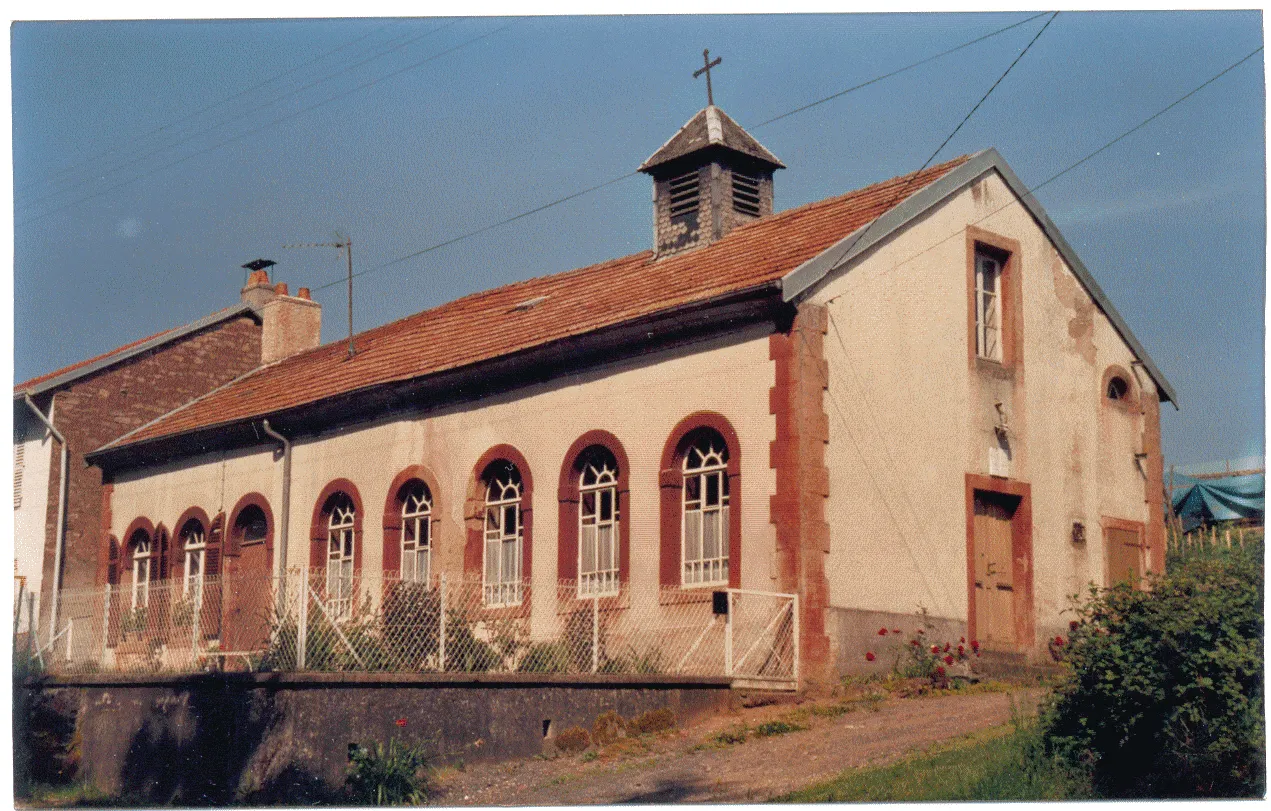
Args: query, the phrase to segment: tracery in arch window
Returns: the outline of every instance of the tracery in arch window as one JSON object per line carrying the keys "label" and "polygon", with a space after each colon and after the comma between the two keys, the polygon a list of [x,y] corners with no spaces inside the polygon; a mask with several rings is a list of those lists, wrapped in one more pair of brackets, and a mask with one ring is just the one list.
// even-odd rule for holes
{"label": "tracery in arch window", "polygon": [[612,453],[602,446],[593,446],[584,452],[579,479],[579,530],[578,593],[580,597],[617,595],[619,589],[619,548],[620,540],[618,490],[618,464]]}
{"label": "tracery in arch window", "polygon": [[487,606],[515,605],[522,601],[523,532],[521,506],[523,488],[519,470],[509,462],[498,466],[488,475],[485,500],[483,601]]}
{"label": "tracery in arch window", "polygon": [[335,617],[345,617],[351,615],[354,586],[354,554],[356,507],[348,494],[338,493],[331,498],[328,522],[328,547],[326,581],[326,589],[329,609]]}
{"label": "tracery in arch window", "polygon": [[430,582],[431,523],[432,507],[431,495],[426,485],[421,481],[415,480],[405,486],[402,493],[401,580],[423,583]]}
{"label": "tracery in arch window", "polygon": [[131,609],[143,608],[148,605],[149,587],[151,575],[152,555],[151,539],[142,531],[138,531],[133,537]]}
{"label": "tracery in arch window", "polygon": [[203,527],[197,520],[191,519],[180,530],[179,537],[184,553],[184,568],[182,584],[182,599],[191,600],[195,606],[201,606],[206,559],[206,537]]}
{"label": "tracery in arch window", "polygon": [[713,430],[703,430],[685,452],[682,464],[684,474],[682,524],[682,584],[687,586],[727,584],[729,579],[729,481],[727,473],[728,449],[722,437]]}

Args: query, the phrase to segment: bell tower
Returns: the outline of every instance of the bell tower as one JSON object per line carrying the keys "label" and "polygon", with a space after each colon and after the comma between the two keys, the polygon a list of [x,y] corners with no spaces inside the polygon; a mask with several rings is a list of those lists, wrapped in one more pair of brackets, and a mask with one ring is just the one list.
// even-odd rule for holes
{"label": "bell tower", "polygon": [[708,84],[708,106],[696,114],[669,140],[638,168],[653,177],[654,248],[658,258],[716,242],[740,225],[771,214],[773,209],[773,173],[786,166],[714,103],[708,71],[721,61],[709,62],[708,52],[703,52],[707,62],[695,75],[706,73]]}

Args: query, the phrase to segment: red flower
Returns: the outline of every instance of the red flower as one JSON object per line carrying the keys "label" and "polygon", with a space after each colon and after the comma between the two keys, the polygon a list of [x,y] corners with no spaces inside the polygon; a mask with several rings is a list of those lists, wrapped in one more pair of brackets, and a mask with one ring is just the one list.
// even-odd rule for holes
{"label": "red flower", "polygon": [[903,632],[899,629],[892,629],[892,633],[898,635],[899,635]]}
{"label": "red flower", "polygon": [[944,666],[936,666],[935,672],[937,676],[941,677],[945,676],[946,672]]}
{"label": "red flower", "polygon": [[965,637],[960,637],[960,641],[961,643],[965,643],[966,641]]}
{"label": "red flower", "polygon": [[875,654],[872,652],[866,652],[865,657],[867,661],[871,662],[875,660]]}
{"label": "red flower", "polygon": [[972,640],[970,644],[973,651],[978,652],[980,646],[978,640]]}
{"label": "red flower", "polygon": [[951,645],[950,643],[946,643],[943,650],[947,652],[951,649]]}
{"label": "red flower", "polygon": [[916,638],[911,640],[911,645],[917,647],[919,644],[919,640],[916,639]]}
{"label": "red flower", "polygon": [[944,658],[945,663],[951,666],[954,662],[954,657],[951,655],[946,655]]}
{"label": "red flower", "polygon": [[1053,640],[1055,645],[1060,646],[1064,646],[1065,642],[1062,636],[1057,635]]}
{"label": "red flower", "polygon": [[938,645],[933,644],[930,650],[932,654],[934,654],[939,653],[939,649],[940,650]]}
{"label": "red flower", "polygon": [[1070,632],[1071,631],[1075,632],[1079,627],[1079,622],[1075,620],[1071,620],[1069,623]]}
{"label": "red flower", "polygon": [[886,628],[884,627],[879,629],[878,634],[880,636],[886,636],[888,632]]}
{"label": "red flower", "polygon": [[965,649],[963,645],[959,645],[957,649],[957,651],[959,655],[960,656],[965,654]]}

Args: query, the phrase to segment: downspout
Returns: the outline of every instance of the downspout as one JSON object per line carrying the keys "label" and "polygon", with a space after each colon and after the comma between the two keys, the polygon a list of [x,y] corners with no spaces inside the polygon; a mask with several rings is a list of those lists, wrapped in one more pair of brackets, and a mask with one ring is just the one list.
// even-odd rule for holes
{"label": "downspout", "polygon": [[[61,444],[60,462],[58,511],[55,541],[55,556],[53,578],[53,592],[51,604],[49,631],[49,639],[53,639],[55,635],[60,595],[62,562],[65,530],[65,520],[67,511],[69,450],[65,438],[55,427],[53,423],[35,404],[28,393],[23,393],[24,401],[29,408],[46,426],[55,440]],[[50,414],[54,407],[51,401]]]}
{"label": "downspout", "polygon": [[262,424],[264,433],[280,443],[283,449],[283,476],[281,514],[279,524],[279,532],[280,538],[278,556],[280,576],[285,578],[287,570],[287,558],[290,503],[292,442],[273,429],[268,420],[263,420]]}

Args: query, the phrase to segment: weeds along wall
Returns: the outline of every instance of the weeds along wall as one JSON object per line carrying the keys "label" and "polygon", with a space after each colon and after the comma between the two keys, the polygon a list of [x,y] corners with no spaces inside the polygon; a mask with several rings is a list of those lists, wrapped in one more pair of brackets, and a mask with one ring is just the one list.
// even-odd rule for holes
{"label": "weeds along wall", "polygon": [[424,743],[440,763],[479,763],[543,753],[558,731],[576,726],[591,727],[596,717],[611,711],[630,719],[650,710],[669,708],[683,725],[698,716],[730,706],[733,696],[726,680],[596,677],[588,684],[574,676],[568,684],[550,677],[509,675],[484,677],[317,674],[298,676],[236,674],[228,676],[174,677],[116,683],[103,677],[29,687],[56,695],[60,704],[74,705],[80,744],[80,779],[111,795],[144,805],[225,805],[239,799],[262,804],[306,804],[329,796],[344,783],[351,746],[398,739],[407,743]]}

